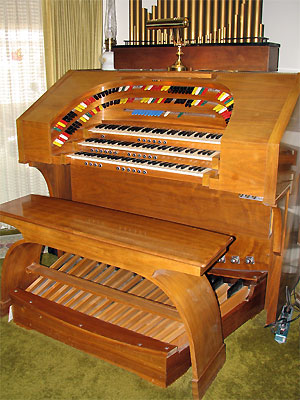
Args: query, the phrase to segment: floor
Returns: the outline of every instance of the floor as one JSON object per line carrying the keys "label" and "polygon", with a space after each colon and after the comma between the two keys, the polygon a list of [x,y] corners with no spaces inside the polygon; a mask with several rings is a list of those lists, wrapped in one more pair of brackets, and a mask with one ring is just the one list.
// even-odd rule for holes
{"label": "floor", "polygon": [[10,246],[17,241],[21,240],[22,239],[22,235],[20,234],[15,234],[13,235],[1,235],[0,238],[0,258],[4,258]]}

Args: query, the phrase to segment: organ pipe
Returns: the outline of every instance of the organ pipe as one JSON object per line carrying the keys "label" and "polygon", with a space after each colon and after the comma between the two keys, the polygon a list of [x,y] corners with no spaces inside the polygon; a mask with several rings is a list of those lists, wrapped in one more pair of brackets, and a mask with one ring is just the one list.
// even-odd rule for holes
{"label": "organ pipe", "polygon": [[172,44],[172,36],[167,29],[149,31],[146,26],[147,22],[152,20],[182,17],[188,18],[190,22],[190,26],[183,31],[185,44],[217,43],[252,43],[265,42],[266,40],[263,36],[262,12],[263,0],[157,0],[150,10],[142,7],[142,0],[129,0],[129,41],[126,43],[131,45],[138,44],[152,45],[163,44]]}

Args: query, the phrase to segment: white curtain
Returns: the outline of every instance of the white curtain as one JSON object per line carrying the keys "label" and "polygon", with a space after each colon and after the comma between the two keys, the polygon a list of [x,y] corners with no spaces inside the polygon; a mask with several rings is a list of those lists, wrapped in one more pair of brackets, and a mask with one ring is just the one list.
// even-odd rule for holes
{"label": "white curtain", "polygon": [[[0,203],[8,201],[30,193],[41,194],[48,194],[47,187],[42,175],[34,168],[18,163],[17,137],[16,130],[16,119],[36,100],[45,92],[46,88],[42,16],[40,0],[0,0],[0,62],[1,66],[0,81],[0,177]],[[0,228],[4,228],[5,224],[1,224]]]}

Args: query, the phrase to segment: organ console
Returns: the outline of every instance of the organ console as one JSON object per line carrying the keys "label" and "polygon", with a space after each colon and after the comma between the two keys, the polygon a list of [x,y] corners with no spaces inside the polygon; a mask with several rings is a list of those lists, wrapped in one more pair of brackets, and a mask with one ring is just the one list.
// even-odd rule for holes
{"label": "organ console", "polygon": [[[18,119],[19,160],[40,170],[48,185],[50,197],[31,195],[1,205],[2,221],[19,228],[24,238],[10,248],[3,263],[1,311],[5,315],[11,306],[14,320],[19,325],[36,330],[134,372],[153,383],[164,387],[172,383],[191,366],[193,371],[192,385],[194,399],[201,398],[225,361],[224,338],[265,307],[268,323],[275,321],[281,310],[286,285],[291,288],[299,275],[299,269],[288,266],[287,257],[292,240],[293,216],[290,211],[297,196],[296,152],[280,143],[299,94],[299,74],[212,72],[91,71],[69,71]],[[40,260],[42,245],[58,249],[58,259],[48,268]]]}

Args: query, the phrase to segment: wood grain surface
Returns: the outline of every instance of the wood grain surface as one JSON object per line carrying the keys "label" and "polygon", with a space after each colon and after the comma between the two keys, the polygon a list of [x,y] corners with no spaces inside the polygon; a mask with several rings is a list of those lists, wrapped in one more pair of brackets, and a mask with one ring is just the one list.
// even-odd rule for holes
{"label": "wood grain surface", "polygon": [[[188,265],[198,268],[199,274],[204,272],[226,249],[233,240],[230,236],[187,226],[117,211],[69,201],[65,200],[34,195],[30,195],[20,199],[12,201],[1,206],[1,213],[5,221],[10,220],[13,225],[21,225],[24,237],[29,237],[31,231],[38,227],[55,230],[65,236],[65,240],[77,240],[79,247],[81,241],[87,239],[101,243],[104,248],[106,244],[121,250],[152,256],[156,261],[155,265],[159,265],[161,259],[176,263]],[[73,243],[73,248],[76,248],[76,243]]]}

